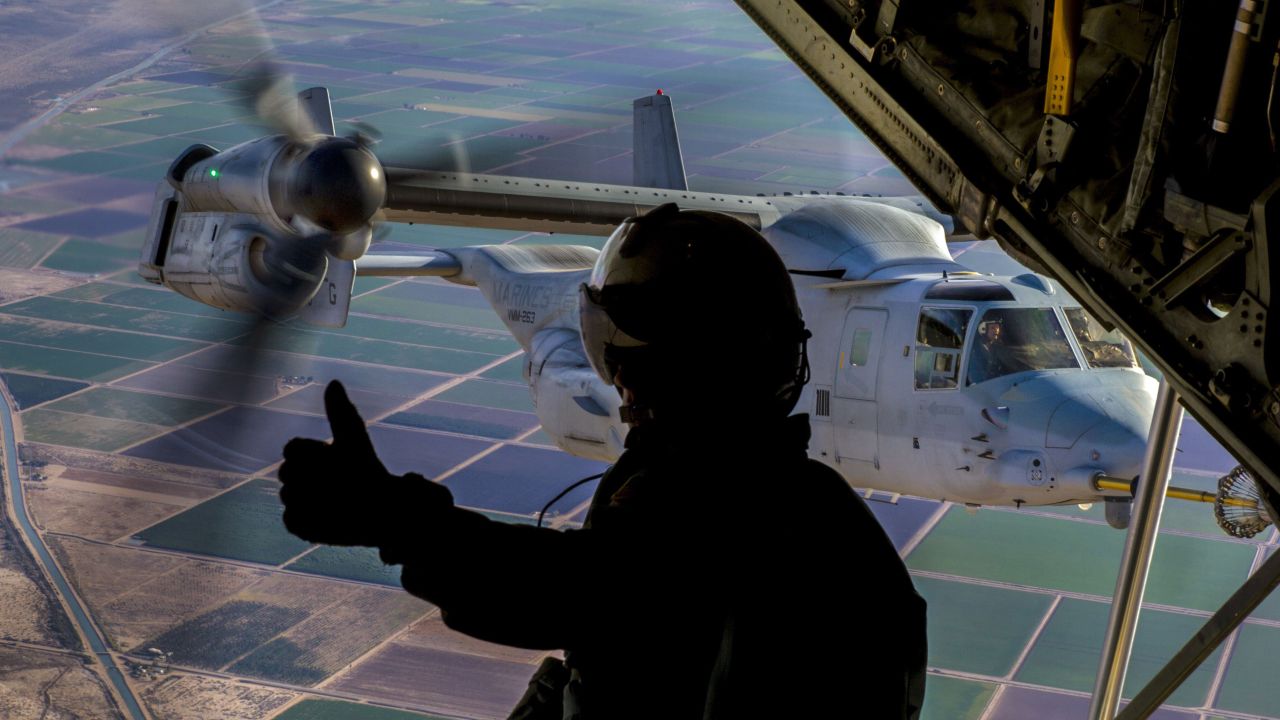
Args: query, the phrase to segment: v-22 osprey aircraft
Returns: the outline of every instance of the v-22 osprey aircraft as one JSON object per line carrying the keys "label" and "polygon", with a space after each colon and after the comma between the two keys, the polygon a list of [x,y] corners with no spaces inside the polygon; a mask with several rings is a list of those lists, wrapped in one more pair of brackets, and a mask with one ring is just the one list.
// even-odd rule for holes
{"label": "v-22 osprey aircraft", "polygon": [[[591,247],[564,245],[492,245],[428,251],[370,246],[375,224],[398,221],[608,236],[624,219],[663,203],[730,214],[759,229],[790,268],[808,329],[812,377],[795,411],[809,413],[813,431],[810,455],[838,470],[855,487],[978,505],[1046,505],[1107,500],[1108,521],[1119,528],[1128,524],[1128,488],[1103,489],[1099,478],[1134,478],[1139,472],[1158,383],[1143,372],[1127,339],[1101,326],[1055,283],[1040,275],[995,276],[976,273],[953,259],[947,244],[950,221],[918,198],[876,198],[839,195],[734,196],[688,190],[669,96],[659,93],[634,102],[634,186],[383,167],[364,136],[336,137],[327,91],[314,87],[297,96],[297,108],[269,113],[280,132],[221,151],[199,144],[180,154],[159,186],[139,270],[143,278],[213,307],[332,327],[345,325],[354,276],[434,276],[479,289],[525,351],[524,371],[543,427],[562,449],[579,456],[612,462],[621,452],[627,428],[618,417],[619,396],[589,368],[578,329],[578,291],[599,253]],[[724,352],[725,362],[750,362],[751,337]],[[707,398],[728,391],[707,377]],[[743,452],[741,448],[708,447],[706,452]]]}

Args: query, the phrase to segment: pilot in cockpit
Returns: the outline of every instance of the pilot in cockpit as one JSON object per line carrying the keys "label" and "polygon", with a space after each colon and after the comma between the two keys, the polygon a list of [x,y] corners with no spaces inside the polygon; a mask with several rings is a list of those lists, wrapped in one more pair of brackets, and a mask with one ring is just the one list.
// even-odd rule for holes
{"label": "pilot in cockpit", "polygon": [[1004,336],[1004,326],[1002,316],[988,312],[978,329],[978,342],[974,348],[969,367],[970,382],[976,383],[1010,373],[1013,365],[1007,340]]}

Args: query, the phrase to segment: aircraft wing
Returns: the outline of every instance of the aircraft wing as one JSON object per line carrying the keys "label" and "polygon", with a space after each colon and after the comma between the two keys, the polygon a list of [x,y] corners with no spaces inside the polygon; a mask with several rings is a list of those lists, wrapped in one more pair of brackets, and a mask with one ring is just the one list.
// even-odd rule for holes
{"label": "aircraft wing", "polygon": [[938,207],[979,238],[993,237],[1018,260],[1055,277],[1098,317],[1123,329],[1164,372],[1193,413],[1280,498],[1280,327],[1273,320],[1270,278],[1273,266],[1269,230],[1280,222],[1278,131],[1273,68],[1280,22],[1261,22],[1273,6],[1186,2],[1089,4],[1077,0],[969,2],[908,0],[736,0],[742,8]]}
{"label": "aircraft wing", "polygon": [[625,219],[667,202],[678,202],[683,209],[712,210],[730,214],[759,229],[778,218],[777,198],[737,196],[661,188],[644,188],[606,184],[421,170],[386,167],[387,190],[382,212],[387,221],[607,236]]}
{"label": "aircraft wing", "polygon": [[356,261],[356,276],[431,276],[448,277],[458,274],[461,270],[461,265],[455,257],[445,252],[430,250],[411,251],[403,250],[381,250],[375,247]]}

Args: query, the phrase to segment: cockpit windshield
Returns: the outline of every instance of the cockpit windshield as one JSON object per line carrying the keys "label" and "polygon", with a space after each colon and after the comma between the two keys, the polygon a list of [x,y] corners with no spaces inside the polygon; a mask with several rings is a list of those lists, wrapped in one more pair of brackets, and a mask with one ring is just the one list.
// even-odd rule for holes
{"label": "cockpit windshield", "polygon": [[968,364],[968,383],[972,384],[1023,371],[1080,367],[1058,319],[1052,308],[992,308],[985,312],[978,324],[975,340]]}
{"label": "cockpit windshield", "polygon": [[1081,347],[1084,357],[1091,368],[1110,368],[1114,367],[1133,368],[1139,366],[1132,345],[1115,329],[1108,331],[1082,308],[1075,308],[1064,308],[1065,315]]}

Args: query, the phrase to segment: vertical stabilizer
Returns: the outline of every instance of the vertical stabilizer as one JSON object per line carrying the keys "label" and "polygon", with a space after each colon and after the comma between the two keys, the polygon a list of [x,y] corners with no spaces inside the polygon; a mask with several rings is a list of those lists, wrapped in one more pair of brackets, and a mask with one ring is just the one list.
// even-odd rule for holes
{"label": "vertical stabilizer", "polygon": [[670,97],[665,95],[659,90],[656,94],[636,99],[633,104],[633,184],[638,186],[682,190],[688,189]]}
{"label": "vertical stabilizer", "polygon": [[335,127],[328,90],[324,87],[313,87],[301,91],[298,96],[302,109],[311,121],[313,126],[317,132],[327,135],[335,135]]}

